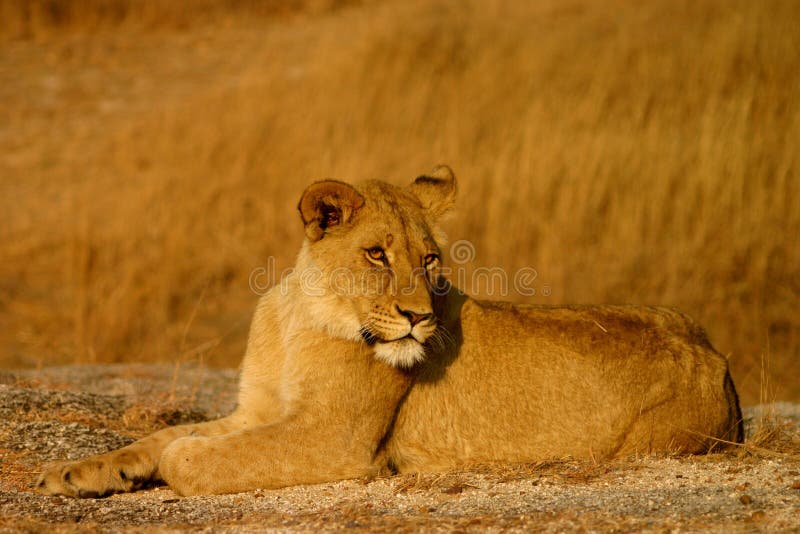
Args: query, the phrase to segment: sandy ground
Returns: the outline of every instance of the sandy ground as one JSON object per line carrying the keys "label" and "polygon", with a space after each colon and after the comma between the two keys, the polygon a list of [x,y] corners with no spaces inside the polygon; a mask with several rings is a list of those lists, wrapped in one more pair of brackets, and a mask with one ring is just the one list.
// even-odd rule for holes
{"label": "sandy ground", "polygon": [[477,531],[491,530],[580,531],[636,531],[677,532],[707,530],[736,532],[769,531],[800,531],[800,459],[795,452],[800,441],[800,405],[783,403],[746,409],[750,436],[768,416],[775,437],[762,443],[750,439],[749,447],[707,456],[630,458],[597,464],[564,459],[526,465],[477,467],[468,471],[439,475],[406,475],[370,480],[357,480],[223,496],[180,498],[166,487],[154,487],[140,492],[86,500],[41,496],[30,492],[29,486],[44,461],[78,457],[118,447],[160,426],[214,417],[231,410],[235,401],[235,372],[192,367],[108,365],[48,368],[37,371],[0,372],[0,531],[60,531],[145,532],[160,531],[243,532],[269,530],[311,531],[339,529]]}

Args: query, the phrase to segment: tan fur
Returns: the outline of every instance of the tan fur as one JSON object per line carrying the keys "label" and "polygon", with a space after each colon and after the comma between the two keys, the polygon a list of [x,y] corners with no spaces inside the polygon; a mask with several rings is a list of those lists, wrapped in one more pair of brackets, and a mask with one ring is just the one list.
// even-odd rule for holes
{"label": "tan fur", "polygon": [[37,488],[44,493],[87,497],[132,490],[149,480],[163,480],[182,495],[224,493],[366,476],[388,468],[399,472],[443,470],[478,461],[527,461],[566,456],[602,458],[629,453],[658,451],[707,452],[718,439],[742,440],[741,414],[725,358],[714,351],[700,328],[684,315],[669,309],[626,306],[543,307],[476,301],[441,283],[438,219],[452,207],[456,182],[449,168],[441,167],[404,189],[374,181],[353,186],[335,181],[318,182],[307,189],[298,205],[307,234],[293,273],[258,302],[241,374],[238,406],[230,416],[216,421],[168,428],[119,450],[78,461],[55,464],[42,473]]}

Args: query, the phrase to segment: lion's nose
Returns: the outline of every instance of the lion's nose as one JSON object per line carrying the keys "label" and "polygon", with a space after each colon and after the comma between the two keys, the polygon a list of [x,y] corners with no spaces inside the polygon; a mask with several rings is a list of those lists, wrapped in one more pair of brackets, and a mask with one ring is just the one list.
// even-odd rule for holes
{"label": "lion's nose", "polygon": [[421,314],[410,310],[406,310],[402,309],[398,306],[397,311],[402,315],[408,319],[410,323],[412,328],[419,323],[432,317],[433,313],[423,313]]}

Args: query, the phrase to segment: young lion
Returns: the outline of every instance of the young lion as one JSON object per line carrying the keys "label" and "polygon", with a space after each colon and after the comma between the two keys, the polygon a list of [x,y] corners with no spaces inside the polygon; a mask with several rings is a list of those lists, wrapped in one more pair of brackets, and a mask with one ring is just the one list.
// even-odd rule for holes
{"label": "young lion", "polygon": [[687,317],[671,309],[627,306],[525,306],[472,300],[442,280],[438,220],[453,204],[456,187],[451,169],[440,167],[403,189],[375,180],[352,186],[335,180],[314,183],[305,190],[298,206],[306,235],[293,272],[261,299],[255,312],[241,376],[238,406],[230,416],[206,423],[167,428],[117,451],[52,466],[41,475],[37,487],[40,492],[90,498],[135,489],[148,480],[163,480],[181,495],[225,493],[365,476],[385,470],[400,472],[444,470],[479,461],[517,462],[564,456],[604,458],[638,452],[662,451],[705,452],[721,441],[741,441],[743,432],[737,396],[724,357],[714,351],[700,328]]}

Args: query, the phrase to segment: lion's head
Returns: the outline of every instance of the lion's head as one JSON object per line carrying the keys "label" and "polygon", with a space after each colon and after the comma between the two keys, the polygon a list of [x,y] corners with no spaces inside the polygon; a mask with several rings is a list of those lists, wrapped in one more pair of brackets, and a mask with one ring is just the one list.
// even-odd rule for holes
{"label": "lion's head", "polygon": [[436,332],[437,320],[434,314],[432,297],[440,282],[442,234],[436,223],[453,205],[456,189],[455,177],[449,167],[439,166],[429,175],[419,176],[409,187],[401,188],[376,180],[353,185],[331,180],[314,183],[304,191],[298,206],[305,229],[306,239],[299,255],[294,274],[302,297],[300,304],[317,325],[336,337],[365,341],[374,347],[376,356],[394,366],[409,367],[424,357],[424,343]]}

